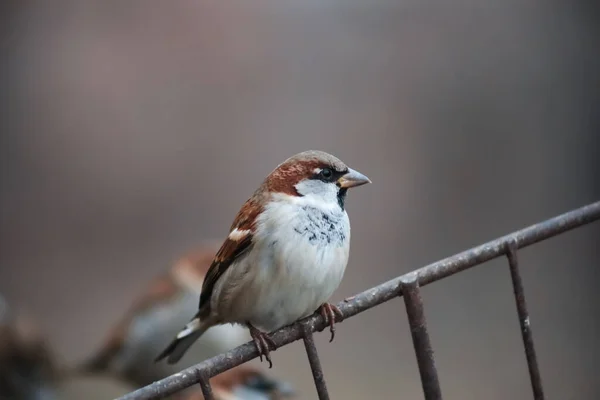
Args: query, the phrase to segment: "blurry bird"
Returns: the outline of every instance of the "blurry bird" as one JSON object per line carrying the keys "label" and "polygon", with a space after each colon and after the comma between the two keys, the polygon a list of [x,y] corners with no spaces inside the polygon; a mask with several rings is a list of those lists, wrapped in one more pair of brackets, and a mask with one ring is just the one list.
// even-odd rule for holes
{"label": "blurry bird", "polygon": [[[100,373],[112,375],[137,387],[146,385],[156,380],[161,379],[181,369],[153,363],[154,356],[176,332],[178,327],[186,323],[189,315],[196,307],[205,274],[217,250],[217,245],[206,243],[196,250],[176,261],[168,272],[155,278],[118,323],[113,327],[101,348],[87,360],[75,369],[79,373]],[[225,325],[209,330],[190,357],[189,365],[196,363],[247,342],[249,337],[246,331],[239,326]]]}
{"label": "blurry bird", "polygon": [[[210,380],[213,394],[216,400],[280,400],[294,397],[294,392],[290,385],[280,380],[270,378],[259,370],[246,364],[221,373]],[[196,388],[193,392],[183,396],[181,400],[203,400],[204,398],[200,390]]]}
{"label": "blurry bird", "polygon": [[33,321],[21,314],[13,315],[4,299],[0,296],[0,400],[52,400],[57,398],[58,373],[50,350],[42,335]]}
{"label": "blurry bird", "polygon": [[349,256],[350,238],[350,225],[345,206],[347,189],[371,182],[366,176],[349,168],[336,157],[321,151],[306,151],[289,158],[272,171],[239,211],[230,228],[228,236],[214,258],[203,284],[197,313],[155,360],[168,359],[168,363],[176,363],[193,343],[211,327],[227,323],[247,325],[262,360],[263,354],[272,367],[269,351],[275,347],[267,333],[294,322],[319,310],[330,327],[332,341],[334,332],[334,323],[342,318],[340,310],[327,302],[342,280]]}

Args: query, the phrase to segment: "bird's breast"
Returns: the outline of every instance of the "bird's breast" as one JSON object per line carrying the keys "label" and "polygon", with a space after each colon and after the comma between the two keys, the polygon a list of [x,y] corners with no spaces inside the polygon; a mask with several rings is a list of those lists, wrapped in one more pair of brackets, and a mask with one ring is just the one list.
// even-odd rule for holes
{"label": "bird's breast", "polygon": [[340,209],[336,211],[322,210],[309,207],[283,207],[271,211],[269,224],[263,224],[263,230],[257,231],[254,250],[257,259],[253,260],[257,268],[253,283],[256,303],[259,313],[256,323],[270,330],[283,326],[312,313],[323,303],[327,301],[340,284],[348,261],[350,234],[350,228],[347,214]]}
{"label": "bird's breast", "polygon": [[[340,212],[326,211],[311,207],[304,206],[297,212],[298,216],[292,224],[292,228],[295,234],[299,236],[296,240],[305,240],[308,244],[322,248],[330,246],[333,247],[343,247],[348,244],[349,226],[346,212]],[[291,232],[289,233],[294,236]]]}
{"label": "bird's breast", "polygon": [[289,276],[300,279],[300,275],[311,274],[317,279],[337,279],[344,269],[348,260],[350,237],[350,226],[346,212],[340,209],[323,209],[307,206],[292,206],[284,204],[269,210],[270,222],[263,225],[263,230],[256,233],[257,250],[263,254],[259,263],[263,269],[275,269],[275,275]]}

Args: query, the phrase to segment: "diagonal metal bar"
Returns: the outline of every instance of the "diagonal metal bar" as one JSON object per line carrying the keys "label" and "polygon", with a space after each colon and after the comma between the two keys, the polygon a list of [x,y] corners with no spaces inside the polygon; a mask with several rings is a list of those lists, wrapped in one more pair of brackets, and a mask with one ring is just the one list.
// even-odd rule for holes
{"label": "diagonal metal bar", "polygon": [[208,378],[203,377],[202,375],[199,381],[199,384],[204,397],[204,400],[214,400],[214,395],[213,395],[211,386]]}
{"label": "diagonal metal bar", "polygon": [[303,339],[306,351],[313,376],[319,400],[329,400],[329,395],[327,389],[321,364],[319,358],[314,340],[312,327],[305,323],[302,324],[303,335]]}
{"label": "diagonal metal bar", "polygon": [[506,249],[513,286],[517,309],[526,356],[534,397],[535,400],[544,400],[543,387],[535,350],[530,321],[529,315],[525,298],[523,285],[518,266],[517,249],[517,243],[513,240],[509,240],[506,244]]}
{"label": "diagonal metal bar", "polygon": [[[396,278],[360,293],[347,302],[342,302],[337,305],[345,319],[353,316],[397,297],[399,284],[403,280],[416,279],[421,287],[482,263],[504,255],[506,251],[505,243],[510,240],[515,240],[517,248],[522,248],[600,219],[600,201],[574,210],[491,241]],[[116,400],[130,400],[159,399],[177,392],[199,382],[199,370],[211,377],[258,357],[258,353],[253,343],[247,343],[228,352],[218,355],[180,372],[127,394]],[[303,336],[299,323],[276,330],[271,336],[277,348],[298,340]],[[307,317],[306,321],[311,324],[313,331],[322,331],[325,327],[325,323],[320,313]]]}
{"label": "diagonal metal bar", "polygon": [[420,374],[423,389],[426,400],[441,400],[442,396],[433,354],[433,350],[431,345],[426,323],[423,304],[417,278],[410,280],[403,280],[400,284],[401,293],[405,303],[412,338]]}

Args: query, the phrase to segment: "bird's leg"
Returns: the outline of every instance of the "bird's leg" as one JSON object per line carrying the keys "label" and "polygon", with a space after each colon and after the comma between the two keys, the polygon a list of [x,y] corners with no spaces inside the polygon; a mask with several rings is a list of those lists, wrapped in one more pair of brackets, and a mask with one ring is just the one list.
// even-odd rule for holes
{"label": "bird's leg", "polygon": [[335,327],[334,325],[336,321],[336,315],[339,322],[343,321],[343,315],[337,306],[329,303],[325,303],[320,306],[318,310],[322,316],[325,322],[329,325],[331,334],[330,342],[332,342],[335,336]]}
{"label": "bird's leg", "polygon": [[254,327],[251,323],[247,322],[248,327],[252,338],[254,342],[259,353],[261,363],[264,355],[266,359],[269,363],[269,368],[272,368],[272,361],[270,355],[270,346],[275,350],[276,346],[272,339],[265,333]]}

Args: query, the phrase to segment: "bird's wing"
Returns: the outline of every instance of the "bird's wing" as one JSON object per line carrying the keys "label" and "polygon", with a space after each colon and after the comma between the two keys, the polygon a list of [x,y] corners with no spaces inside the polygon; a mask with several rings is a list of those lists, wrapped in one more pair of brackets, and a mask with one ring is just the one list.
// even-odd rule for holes
{"label": "bird's wing", "polygon": [[253,237],[256,219],[262,210],[261,202],[253,195],[242,207],[234,220],[230,229],[230,233],[216,254],[214,259],[207,272],[204,280],[200,297],[199,308],[201,315],[208,315],[210,311],[210,300],[215,285],[219,279],[232,264],[246,253],[251,247],[253,243]]}

